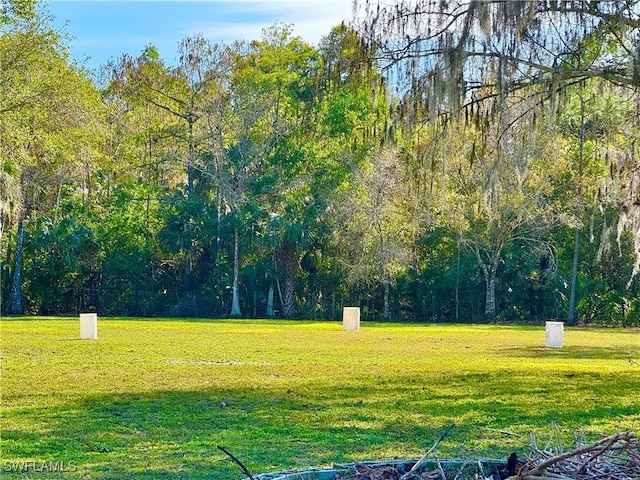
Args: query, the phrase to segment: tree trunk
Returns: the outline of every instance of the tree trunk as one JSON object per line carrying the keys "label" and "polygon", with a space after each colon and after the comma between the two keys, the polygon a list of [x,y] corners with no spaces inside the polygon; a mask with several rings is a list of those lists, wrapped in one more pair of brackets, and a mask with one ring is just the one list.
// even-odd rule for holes
{"label": "tree trunk", "polygon": [[494,248],[489,252],[486,253],[487,261],[483,260],[480,248],[476,244],[473,248],[478,264],[482,272],[485,283],[485,318],[495,323],[496,317],[495,284],[497,274],[497,270],[500,262],[500,248]]}
{"label": "tree trunk", "polygon": [[388,283],[385,283],[384,288],[384,310],[383,315],[385,320],[389,320],[390,318],[389,298],[389,294],[390,288]]}
{"label": "tree trunk", "polygon": [[575,309],[576,299],[577,277],[579,254],[579,243],[580,229],[576,227],[574,238],[574,246],[572,270],[571,277],[570,294],[568,311],[567,326],[576,326]]}
{"label": "tree trunk", "polygon": [[267,299],[267,305],[266,309],[265,314],[268,317],[274,317],[274,287],[273,282],[272,282],[269,287]]}
{"label": "tree trunk", "polygon": [[[577,275],[579,255],[579,242],[580,228],[576,227],[574,239],[574,246],[572,270],[571,285],[568,316],[567,321],[567,326],[575,326],[577,322],[575,316],[576,293],[577,281]],[[584,117],[584,99],[580,96],[581,104],[581,121],[579,141],[579,155],[578,200],[579,204],[578,215],[582,215],[582,187],[584,159],[585,126]]]}
{"label": "tree trunk", "polygon": [[[496,308],[495,285],[499,260],[499,256],[492,259],[489,264],[484,263],[480,263],[481,268],[485,282],[485,319],[495,323],[496,317]],[[478,255],[479,262],[481,257]],[[490,255],[493,257],[496,255]]]}
{"label": "tree trunk", "polygon": [[286,317],[292,317],[294,312],[295,280],[294,276],[287,275],[284,282],[283,314]]}
{"label": "tree trunk", "polygon": [[299,264],[297,256],[296,246],[291,242],[285,241],[279,250],[279,260],[278,265],[280,268],[280,275],[282,279],[283,292],[282,293],[282,301],[283,315],[290,318],[294,312],[295,293],[297,274],[299,268]]}
{"label": "tree trunk", "polygon": [[232,307],[230,315],[233,317],[240,317],[241,313],[239,299],[239,235],[238,230],[236,227],[234,230],[234,272],[233,277],[232,300]]}
{"label": "tree trunk", "polygon": [[460,280],[460,271],[461,249],[461,240],[458,236],[457,245],[457,267],[456,274],[455,297],[455,321],[459,323],[459,308],[460,300],[459,296]]}
{"label": "tree trunk", "polygon": [[223,289],[222,287],[223,283],[223,278],[221,264],[221,235],[222,221],[221,223],[222,215],[222,192],[218,178],[217,195],[216,229],[216,242],[215,265],[216,278],[215,283],[215,291],[219,301],[219,312],[224,312]]}
{"label": "tree trunk", "polygon": [[[2,271],[0,271],[0,318],[5,311],[9,312],[8,308],[11,289],[9,287],[9,276],[2,277]],[[13,235],[11,230],[8,231],[7,249],[5,253],[4,262],[8,265],[12,262],[13,254],[12,245],[13,247]],[[2,267],[2,261],[0,258],[0,267]]]}
{"label": "tree trunk", "polygon": [[485,277],[486,286],[485,305],[485,318],[495,323],[496,317],[496,312],[495,289],[495,271],[490,271]]}
{"label": "tree trunk", "polygon": [[194,158],[195,154],[194,135],[193,131],[194,123],[194,119],[190,114],[188,118],[188,136],[189,134],[188,143],[188,161],[187,170],[188,192],[189,199],[193,199],[194,189]]}
{"label": "tree trunk", "polygon": [[15,261],[13,275],[13,280],[9,311],[15,314],[22,314],[23,312],[22,292],[21,288],[22,282],[23,246],[24,236],[24,216],[20,214],[17,227],[17,234],[15,256]]}
{"label": "tree trunk", "polygon": [[330,318],[333,320],[337,319],[336,318],[336,298],[335,289],[333,289],[332,292],[331,310],[331,314]]}

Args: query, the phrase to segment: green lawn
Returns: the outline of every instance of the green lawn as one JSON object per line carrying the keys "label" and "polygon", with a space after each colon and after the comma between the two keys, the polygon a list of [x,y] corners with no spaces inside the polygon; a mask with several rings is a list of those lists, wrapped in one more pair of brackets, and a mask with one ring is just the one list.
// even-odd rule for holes
{"label": "green lawn", "polygon": [[568,442],[575,431],[612,433],[619,428],[640,431],[640,330],[564,329],[564,349],[544,348],[544,327],[530,327],[363,323],[360,332],[344,332],[339,322],[238,321],[99,319],[98,340],[79,340],[79,319],[5,318],[1,319],[2,393],[2,478],[129,479],[239,479],[245,477],[216,446],[223,445],[240,458],[253,473],[359,460],[420,456],[452,422],[458,425],[439,447],[440,456],[469,455],[494,457],[514,449],[526,452],[529,431],[536,431],[543,444],[550,432],[559,430]]}

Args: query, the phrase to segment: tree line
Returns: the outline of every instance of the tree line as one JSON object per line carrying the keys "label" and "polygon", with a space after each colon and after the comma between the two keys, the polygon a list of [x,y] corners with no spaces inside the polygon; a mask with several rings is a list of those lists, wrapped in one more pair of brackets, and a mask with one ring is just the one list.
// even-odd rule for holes
{"label": "tree line", "polygon": [[293,35],[292,25],[276,23],[251,42],[215,44],[198,34],[179,42],[176,65],[168,64],[150,44],[136,58],[125,54],[92,73],[70,58],[66,33],[54,30],[45,5],[34,0],[9,0],[2,10],[0,114],[0,252],[3,313],[65,314],[96,310],[100,315],[338,319],[343,306],[360,306],[365,319],[468,322],[486,321],[531,322],[560,318],[574,324],[639,325],[640,313],[637,276],[640,241],[640,203],[638,199],[639,19],[635,2],[400,1],[391,6],[355,1],[357,18],[334,28],[315,46]]}

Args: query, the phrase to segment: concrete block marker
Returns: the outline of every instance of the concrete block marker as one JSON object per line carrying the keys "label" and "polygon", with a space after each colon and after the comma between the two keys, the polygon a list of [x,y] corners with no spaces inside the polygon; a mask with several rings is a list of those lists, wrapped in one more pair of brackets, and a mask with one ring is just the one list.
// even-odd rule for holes
{"label": "concrete block marker", "polygon": [[359,331],[360,325],[360,307],[343,307],[343,330],[348,331]]}
{"label": "concrete block marker", "polygon": [[555,321],[547,321],[545,327],[545,346],[551,348],[561,348],[563,345],[563,337],[564,323]]}
{"label": "concrete block marker", "polygon": [[97,313],[81,313],[80,316],[80,339],[97,339]]}

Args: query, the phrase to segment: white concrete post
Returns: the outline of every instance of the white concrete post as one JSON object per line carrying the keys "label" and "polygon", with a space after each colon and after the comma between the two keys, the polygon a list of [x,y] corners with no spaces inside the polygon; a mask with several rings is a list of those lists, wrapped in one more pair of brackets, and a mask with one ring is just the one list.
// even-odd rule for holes
{"label": "white concrete post", "polygon": [[552,348],[561,348],[563,345],[563,331],[564,323],[555,321],[547,321],[545,327],[545,346]]}
{"label": "white concrete post", "polygon": [[81,313],[80,316],[80,339],[97,339],[97,313]]}
{"label": "white concrete post", "polygon": [[343,307],[343,330],[348,331],[359,331],[360,323],[360,307]]}

